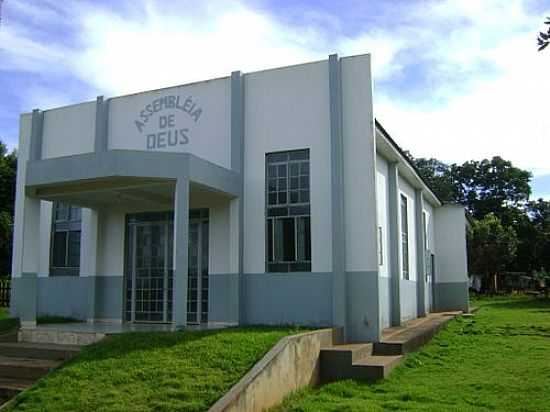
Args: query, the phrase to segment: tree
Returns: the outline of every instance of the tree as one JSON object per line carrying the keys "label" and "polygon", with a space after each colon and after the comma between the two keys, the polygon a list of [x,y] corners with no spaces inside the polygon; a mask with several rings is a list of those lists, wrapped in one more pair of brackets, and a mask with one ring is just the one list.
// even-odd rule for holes
{"label": "tree", "polygon": [[472,216],[477,219],[481,219],[489,213],[493,213],[500,219],[505,220],[510,207],[520,207],[529,200],[531,192],[530,183],[531,173],[513,166],[511,162],[496,156],[489,160],[485,159],[481,161],[469,161],[459,165],[453,164],[450,171],[451,177],[459,186],[459,202],[465,205]]}
{"label": "tree", "polygon": [[547,20],[543,23],[549,25],[549,27],[546,33],[540,31],[537,40],[538,46],[538,51],[542,51],[543,49],[547,47],[550,42],[550,17],[547,17]]}
{"label": "tree", "polygon": [[11,269],[12,239],[15,196],[16,178],[17,156],[15,151],[8,153],[5,145],[0,140],[0,277],[10,273]]}
{"label": "tree", "polygon": [[444,202],[455,202],[460,200],[460,189],[458,184],[453,178],[451,174],[451,169],[449,165],[434,158],[420,158],[416,159],[409,155],[421,176],[427,183],[440,200]]}
{"label": "tree", "polygon": [[485,290],[489,289],[493,293],[498,291],[498,277],[509,263],[513,260],[516,254],[517,246],[518,242],[516,234],[511,227],[504,227],[498,217],[494,213],[489,213],[482,219],[474,220],[468,233],[468,254],[470,269],[472,273],[479,274],[483,276],[485,280]]}

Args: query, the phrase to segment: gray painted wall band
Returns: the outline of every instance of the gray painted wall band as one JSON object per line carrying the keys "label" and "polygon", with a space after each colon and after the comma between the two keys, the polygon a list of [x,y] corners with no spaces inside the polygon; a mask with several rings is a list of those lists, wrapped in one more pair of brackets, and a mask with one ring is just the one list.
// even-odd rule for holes
{"label": "gray painted wall band", "polygon": [[95,276],[95,310],[94,319],[124,319],[123,314],[123,296],[124,276]]}
{"label": "gray painted wall band", "polygon": [[400,298],[401,322],[412,319],[416,318],[418,310],[417,307],[417,282],[404,279],[400,279]]}
{"label": "gray painted wall band", "polygon": [[65,183],[83,180],[108,178],[116,176],[161,178],[174,180],[182,177],[234,196],[239,196],[241,189],[241,175],[188,153],[177,153],[155,152],[123,150],[110,150],[105,152],[90,153],[29,162],[27,166],[26,181],[27,187]]}
{"label": "gray painted wall band", "polygon": [[380,340],[379,297],[380,289],[378,271],[354,271],[345,273],[348,290],[347,296],[348,316],[348,325],[347,342],[363,342],[367,341],[376,342]]}
{"label": "gray painted wall band", "polygon": [[447,282],[443,283],[438,283],[434,284],[434,302],[436,311],[461,310],[465,312],[469,312],[469,303],[468,282]]}
{"label": "gray painted wall band", "polygon": [[104,101],[104,96],[98,96],[96,102],[96,108],[95,131],[95,141],[94,146],[95,152],[104,152],[108,150],[108,121],[109,105],[109,101]]}
{"label": "gray painted wall band", "polygon": [[391,326],[397,326],[401,324],[401,307],[400,290],[401,268],[399,251],[400,247],[399,216],[399,199],[398,174],[397,163],[389,163],[388,168],[388,182],[389,200],[388,204],[389,214],[389,234],[390,242],[389,265],[391,280]]}
{"label": "gray painted wall band", "polygon": [[244,85],[243,78],[240,71],[231,72],[231,169],[237,172],[241,172],[243,163],[243,147],[244,125]]}
{"label": "gray painted wall band", "polygon": [[380,276],[378,281],[379,287],[380,319],[381,317],[380,323],[381,322],[380,328],[383,329],[391,326],[391,278],[382,276]]}
{"label": "gray painted wall band", "polygon": [[[244,261],[244,172],[245,167],[244,162],[244,118],[245,114],[244,105],[244,78],[239,70],[231,73],[231,162],[232,170],[240,173],[240,192],[238,216],[238,273],[242,277]],[[238,309],[237,318],[237,322],[244,317],[244,300],[240,298],[244,291],[243,286],[238,278],[237,288],[235,297]]]}
{"label": "gray painted wall band", "polygon": [[421,189],[415,189],[415,214],[416,236],[417,271],[417,316],[422,317],[426,315],[426,305],[425,296],[427,284],[426,285],[425,268],[425,241],[424,237],[425,237],[423,221],[423,206],[424,202],[423,197],[423,193]]}
{"label": "gray painted wall band", "polygon": [[238,323],[240,315],[239,293],[240,285],[240,276],[237,272],[230,274],[209,274],[209,309],[208,318],[210,322]]}
{"label": "gray painted wall band", "polygon": [[26,273],[20,278],[13,278],[13,286],[12,291],[13,303],[11,309],[14,316],[20,317],[22,321],[34,321],[36,317],[45,315],[69,317],[81,320],[96,319],[121,319],[122,313],[123,276],[59,276],[39,277],[35,274]]}
{"label": "gray painted wall band", "polygon": [[240,321],[244,324],[294,324],[316,326],[327,326],[332,325],[332,273],[321,273],[313,272],[299,273],[283,273],[277,274],[263,273],[253,274],[247,273],[242,275],[242,281],[245,292],[241,298],[245,299],[246,317]]}
{"label": "gray painted wall band", "polygon": [[188,239],[189,217],[189,180],[184,178],[179,178],[176,184],[174,214],[174,260],[173,283],[173,320],[177,326],[185,326],[187,322],[188,257]]}
{"label": "gray painted wall band", "polygon": [[21,277],[16,277],[12,278],[11,300],[10,309],[11,316],[19,317],[22,322],[36,322],[37,304],[37,273],[22,273]]}
{"label": "gray painted wall band", "polygon": [[31,136],[29,157],[29,161],[36,161],[41,159],[42,157],[43,131],[44,113],[38,109],[34,109],[32,113],[31,128]]}
{"label": "gray painted wall band", "polygon": [[330,124],[331,166],[332,245],[333,284],[332,299],[332,320],[334,326],[345,326],[344,335],[347,335],[348,314],[346,297],[347,291],[345,269],[345,235],[344,228],[345,222],[344,213],[343,152],[342,107],[341,63],[337,54],[329,55],[328,67],[329,71]]}

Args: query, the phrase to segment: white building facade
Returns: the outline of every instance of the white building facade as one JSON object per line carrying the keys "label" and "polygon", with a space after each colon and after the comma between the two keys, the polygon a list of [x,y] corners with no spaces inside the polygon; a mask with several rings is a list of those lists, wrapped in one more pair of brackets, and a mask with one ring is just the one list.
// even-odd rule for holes
{"label": "white building facade", "polygon": [[464,209],[455,205],[442,205],[374,116],[370,55],[341,58],[332,54],[328,60],[245,74],[237,72],[223,78],[75,105],[21,115],[14,240],[12,310],[26,326],[33,326],[40,315],[66,316],[93,322],[159,322],[181,327],[192,324],[298,324],[316,326],[342,326],[349,341],[377,341],[383,328],[438,310],[468,310],[468,293]]}

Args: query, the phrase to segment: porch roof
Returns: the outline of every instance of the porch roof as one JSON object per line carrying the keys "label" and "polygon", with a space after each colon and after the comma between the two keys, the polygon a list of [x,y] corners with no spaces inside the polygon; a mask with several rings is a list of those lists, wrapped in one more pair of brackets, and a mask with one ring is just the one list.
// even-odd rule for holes
{"label": "porch roof", "polygon": [[62,200],[83,206],[93,206],[125,202],[145,202],[154,205],[172,204],[175,184],[178,179],[188,179],[192,191],[208,191],[231,198],[240,196],[241,186],[241,177],[239,173],[214,164],[191,154],[181,153],[112,150],[110,151],[31,161],[27,163],[26,176],[26,194],[46,200]]}

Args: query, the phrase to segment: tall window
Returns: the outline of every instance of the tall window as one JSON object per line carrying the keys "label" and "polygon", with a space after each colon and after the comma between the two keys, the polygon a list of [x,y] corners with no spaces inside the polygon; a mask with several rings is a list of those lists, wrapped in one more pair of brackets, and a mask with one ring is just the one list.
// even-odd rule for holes
{"label": "tall window", "polygon": [[50,273],[52,275],[72,275],[76,276],[79,274],[80,262],[81,213],[80,208],[59,202],[54,202],[53,210]]}
{"label": "tall window", "polygon": [[311,271],[311,239],[310,216],[310,182],[309,149],[304,150],[266,154],[266,270],[270,272],[284,272]]}
{"label": "tall window", "polygon": [[403,278],[409,280],[409,251],[408,218],[408,201],[406,195],[401,195],[401,234],[402,256],[402,268]]}
{"label": "tall window", "polygon": [[431,271],[431,259],[429,249],[429,243],[428,220],[428,215],[424,210],[422,213],[422,223],[424,236],[423,241],[424,256],[425,276],[425,281],[428,282],[430,281]]}

